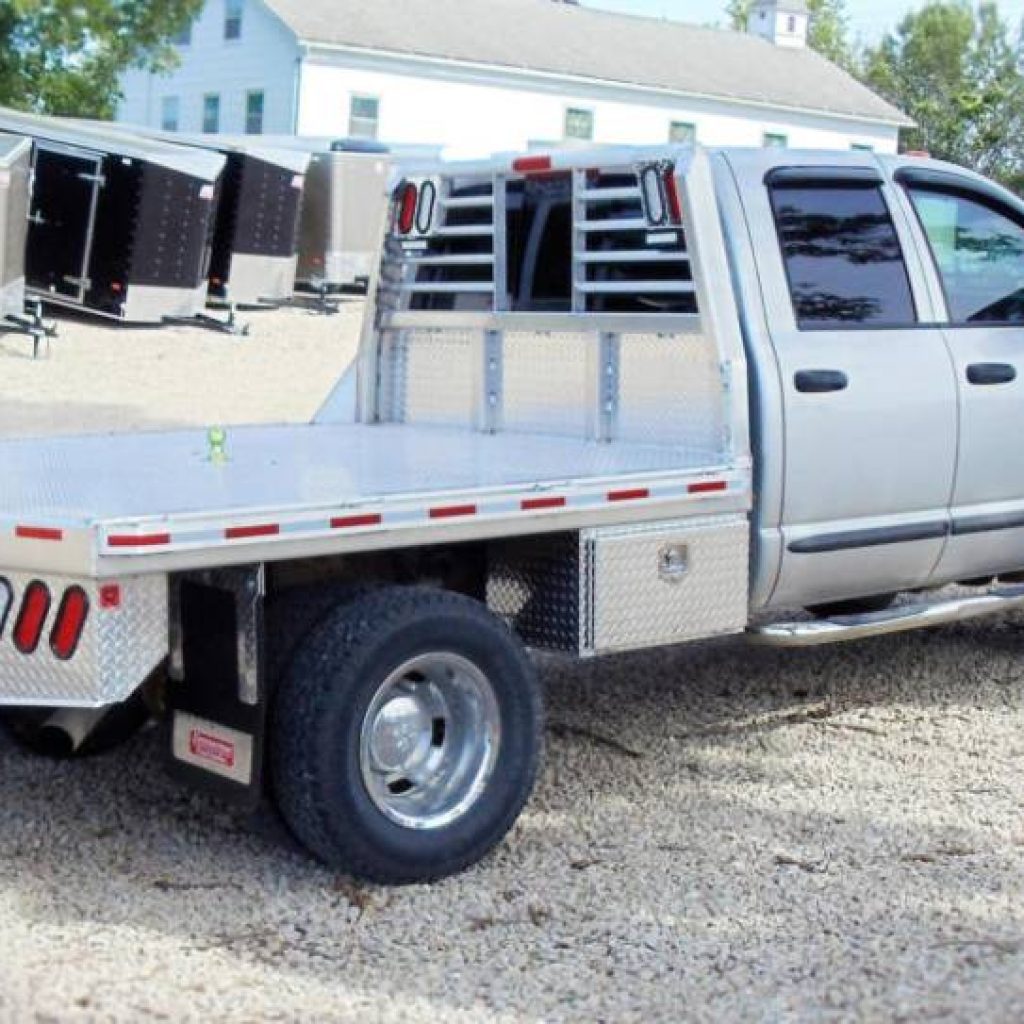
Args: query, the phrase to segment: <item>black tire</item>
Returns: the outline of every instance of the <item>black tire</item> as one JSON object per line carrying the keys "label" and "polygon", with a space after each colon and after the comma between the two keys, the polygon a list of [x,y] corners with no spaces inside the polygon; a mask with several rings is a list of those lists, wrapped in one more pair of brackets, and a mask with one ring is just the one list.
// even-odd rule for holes
{"label": "black tire", "polygon": [[125,701],[112,706],[77,749],[64,731],[46,725],[55,709],[13,709],[5,711],[0,716],[0,723],[7,734],[19,748],[37,756],[58,760],[75,760],[107,753],[126,743],[141,731],[151,719],[153,714],[148,693],[142,688]]}
{"label": "black tire", "polygon": [[[455,594],[421,588],[389,587],[364,595],[332,611],[313,628],[293,657],[274,694],[269,738],[272,787],[280,812],[297,840],[327,865],[365,879],[388,884],[427,882],[455,873],[480,860],[502,840],[520,813],[533,788],[541,752],[542,702],[535,670],[521,644],[500,621],[475,601]],[[500,718],[500,736],[489,777],[471,804],[453,821],[436,828],[408,828],[389,817],[372,797],[360,765],[362,729],[376,695],[391,673],[414,658],[440,651],[468,661],[486,677]]]}
{"label": "black tire", "polygon": [[896,598],[896,594],[885,594],[875,596],[832,602],[807,607],[807,611],[819,618],[826,619],[845,616],[873,613],[886,610],[892,605]]}

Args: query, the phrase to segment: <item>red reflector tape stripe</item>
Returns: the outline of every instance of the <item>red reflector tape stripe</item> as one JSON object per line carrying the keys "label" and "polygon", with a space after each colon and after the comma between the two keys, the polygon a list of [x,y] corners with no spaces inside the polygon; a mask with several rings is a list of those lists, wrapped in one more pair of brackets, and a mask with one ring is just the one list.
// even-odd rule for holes
{"label": "red reflector tape stripe", "polygon": [[699,494],[725,492],[729,488],[726,481],[709,481],[690,484],[688,490],[690,494]]}
{"label": "red reflector tape stripe", "polygon": [[563,508],[567,507],[567,500],[563,497],[549,496],[522,500],[521,505],[521,511],[536,511]]}
{"label": "red reflector tape stripe", "polygon": [[31,654],[37,649],[49,610],[51,601],[50,592],[44,583],[35,579],[26,587],[14,629],[13,637],[16,648],[23,654]]}
{"label": "red reflector tape stripe", "polygon": [[331,529],[354,529],[382,525],[383,521],[382,515],[378,514],[364,514],[343,517],[339,517],[331,519]]}
{"label": "red reflector tape stripe", "polygon": [[171,544],[171,533],[159,533],[158,534],[136,535],[109,535],[106,540],[109,547],[116,548],[132,548],[164,546]]}
{"label": "red reflector tape stripe", "polygon": [[432,519],[443,519],[456,518],[476,515],[478,510],[476,504],[468,504],[464,505],[431,508],[428,516]]}
{"label": "red reflector tape stripe", "polygon": [[50,646],[55,657],[63,661],[68,661],[74,656],[84,630],[89,608],[88,598],[82,587],[72,586],[65,592],[58,610],[53,628],[50,635]]}
{"label": "red reflector tape stripe", "polygon": [[229,540],[235,540],[273,536],[280,534],[280,524],[261,524],[252,526],[234,527],[225,530],[225,538]]}
{"label": "red reflector tape stripe", "polygon": [[63,540],[63,531],[59,529],[24,525],[20,525],[15,527],[15,536],[20,539],[25,539],[58,542]]}
{"label": "red reflector tape stripe", "polygon": [[650,490],[645,488],[632,489],[609,492],[606,499],[610,502],[624,502],[648,499],[650,496]]}

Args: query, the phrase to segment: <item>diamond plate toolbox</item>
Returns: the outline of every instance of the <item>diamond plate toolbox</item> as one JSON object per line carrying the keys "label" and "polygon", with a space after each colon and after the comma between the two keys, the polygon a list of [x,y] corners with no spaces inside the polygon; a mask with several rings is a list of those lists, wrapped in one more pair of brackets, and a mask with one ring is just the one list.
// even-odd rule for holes
{"label": "diamond plate toolbox", "polygon": [[488,603],[532,646],[591,656],[660,646],[743,631],[747,625],[749,576],[749,526],[745,515],[701,517],[633,526],[616,526],[504,544],[492,560],[488,589]]}
{"label": "diamond plate toolbox", "polygon": [[[169,648],[168,581],[164,574],[101,581],[49,576],[45,578],[0,572],[0,705],[20,706],[100,707],[126,699],[166,657]],[[71,607],[82,618],[80,632],[70,628],[63,618]]]}

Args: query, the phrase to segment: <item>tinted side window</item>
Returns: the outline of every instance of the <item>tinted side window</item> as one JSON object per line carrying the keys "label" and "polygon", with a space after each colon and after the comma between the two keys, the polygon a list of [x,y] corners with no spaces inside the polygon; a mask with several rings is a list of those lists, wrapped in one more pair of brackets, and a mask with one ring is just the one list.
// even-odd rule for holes
{"label": "tinted side window", "polygon": [[959,194],[914,187],[910,189],[911,197],[930,244],[945,290],[951,319],[957,323],[1024,323],[1024,228],[1008,211],[1004,212],[987,203]]}
{"label": "tinted side window", "polygon": [[770,191],[796,318],[800,329],[852,324],[901,325],[916,322],[915,307],[899,241],[880,187],[872,185],[813,185],[773,186]]}

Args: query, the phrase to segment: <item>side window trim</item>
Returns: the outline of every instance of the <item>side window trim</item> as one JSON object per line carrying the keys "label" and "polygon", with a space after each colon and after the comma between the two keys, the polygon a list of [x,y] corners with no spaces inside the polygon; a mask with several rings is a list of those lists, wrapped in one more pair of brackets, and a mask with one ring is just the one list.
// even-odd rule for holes
{"label": "side window trim", "polygon": [[[914,241],[901,234],[891,199],[886,190],[887,180],[875,167],[839,166],[797,166],[775,167],[765,175],[764,181],[772,217],[773,230],[778,244],[784,278],[797,332],[808,333],[841,330],[845,332],[925,328],[933,325],[922,320],[922,310],[907,255],[907,244]],[[801,320],[788,256],[775,201],[776,192],[814,188],[850,191],[876,191],[885,211],[898,249],[910,306],[910,319],[893,321],[823,321]]]}
{"label": "side window trim", "polygon": [[1014,223],[1024,232],[1024,204],[1019,204],[993,184],[981,179],[966,178],[955,173],[931,168],[902,167],[893,176],[896,183],[902,187],[913,216],[943,298],[945,309],[944,327],[950,329],[974,329],[979,327],[1021,329],[1024,323],[1012,321],[978,321],[962,320],[955,315],[955,307],[945,275],[939,262],[938,256],[913,194],[915,189],[970,202],[986,208]]}

